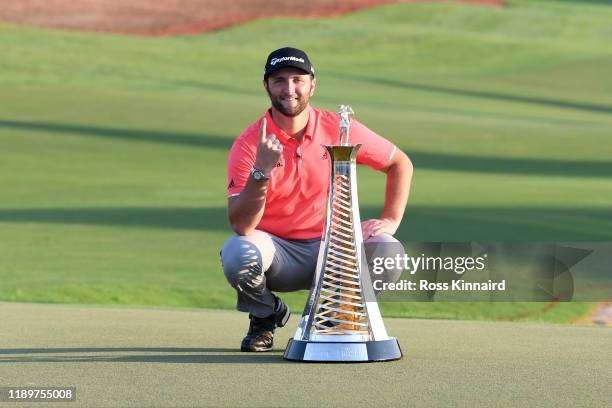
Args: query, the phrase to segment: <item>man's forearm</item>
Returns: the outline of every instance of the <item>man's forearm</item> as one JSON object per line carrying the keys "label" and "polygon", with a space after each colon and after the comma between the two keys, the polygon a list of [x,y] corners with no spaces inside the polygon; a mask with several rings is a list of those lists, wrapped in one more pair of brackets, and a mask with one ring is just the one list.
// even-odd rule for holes
{"label": "man's forearm", "polygon": [[269,181],[256,181],[250,176],[246,185],[239,196],[231,198],[228,204],[228,217],[234,231],[239,235],[248,235],[254,230],[262,218],[264,212],[267,189]]}
{"label": "man's forearm", "polygon": [[413,172],[413,167],[411,162],[407,155],[400,151],[395,154],[399,155],[393,164],[387,169],[386,174],[387,178],[386,185],[386,192],[384,206],[380,219],[387,219],[392,221],[399,225],[402,219],[407,203],[410,191]]}

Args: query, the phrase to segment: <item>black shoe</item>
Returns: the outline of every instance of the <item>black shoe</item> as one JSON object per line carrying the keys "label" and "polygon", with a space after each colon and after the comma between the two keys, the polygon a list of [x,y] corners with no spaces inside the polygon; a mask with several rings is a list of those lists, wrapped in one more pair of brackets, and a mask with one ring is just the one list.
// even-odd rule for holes
{"label": "black shoe", "polygon": [[273,345],[274,331],[276,327],[283,327],[289,319],[291,313],[289,307],[276,296],[276,303],[275,312],[271,315],[264,318],[260,318],[249,314],[250,322],[249,330],[241,344],[241,351],[246,352],[260,352],[271,351]]}
{"label": "black shoe", "polygon": [[241,347],[241,351],[246,352],[263,352],[272,350],[275,325],[274,315],[264,318],[259,318],[249,314],[250,322],[249,330],[242,342]]}

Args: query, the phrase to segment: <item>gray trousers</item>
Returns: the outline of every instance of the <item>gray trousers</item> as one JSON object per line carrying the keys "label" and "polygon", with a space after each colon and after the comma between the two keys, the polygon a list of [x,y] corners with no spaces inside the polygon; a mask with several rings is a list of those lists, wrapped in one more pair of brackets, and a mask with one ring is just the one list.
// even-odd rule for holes
{"label": "gray trousers", "polygon": [[[310,289],[314,279],[318,255],[321,244],[321,239],[301,240],[290,240],[281,238],[260,230],[255,230],[251,235],[241,236],[235,235],[226,241],[221,251],[221,259],[223,270],[227,280],[237,292],[237,309],[257,317],[267,317],[273,313],[275,304],[275,298],[272,292],[290,292],[305,289]],[[403,250],[399,241],[387,234],[382,234],[364,241],[366,245],[372,243],[392,243],[391,247],[397,252],[398,246]],[[397,281],[402,271],[398,270],[386,271],[385,281]],[[383,254],[387,256],[395,256],[392,254]]]}

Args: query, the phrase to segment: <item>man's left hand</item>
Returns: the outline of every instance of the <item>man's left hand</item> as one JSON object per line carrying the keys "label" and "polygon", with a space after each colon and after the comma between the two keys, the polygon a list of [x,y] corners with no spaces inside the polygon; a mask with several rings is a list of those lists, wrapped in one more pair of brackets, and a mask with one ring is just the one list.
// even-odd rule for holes
{"label": "man's left hand", "polygon": [[390,235],[394,235],[397,230],[399,223],[390,219],[386,219],[370,219],[362,222],[361,224],[363,239],[366,240],[371,236],[376,236],[385,233]]}

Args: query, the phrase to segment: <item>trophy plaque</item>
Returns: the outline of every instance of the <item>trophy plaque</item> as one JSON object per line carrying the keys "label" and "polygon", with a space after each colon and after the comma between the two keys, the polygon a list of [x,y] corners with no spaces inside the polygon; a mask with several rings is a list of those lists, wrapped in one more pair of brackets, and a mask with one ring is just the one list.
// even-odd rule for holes
{"label": "trophy plaque", "polygon": [[402,354],[397,339],[388,336],[375,297],[364,253],[357,195],[356,170],[356,157],[361,144],[351,145],[349,139],[350,115],[355,114],[349,105],[340,105],[340,145],[326,146],[331,162],[330,188],[327,209],[324,239],[321,243],[314,282],[306,305],[294,337],[289,340],[284,356],[286,360],[316,362],[366,362],[396,360],[401,358]]}

